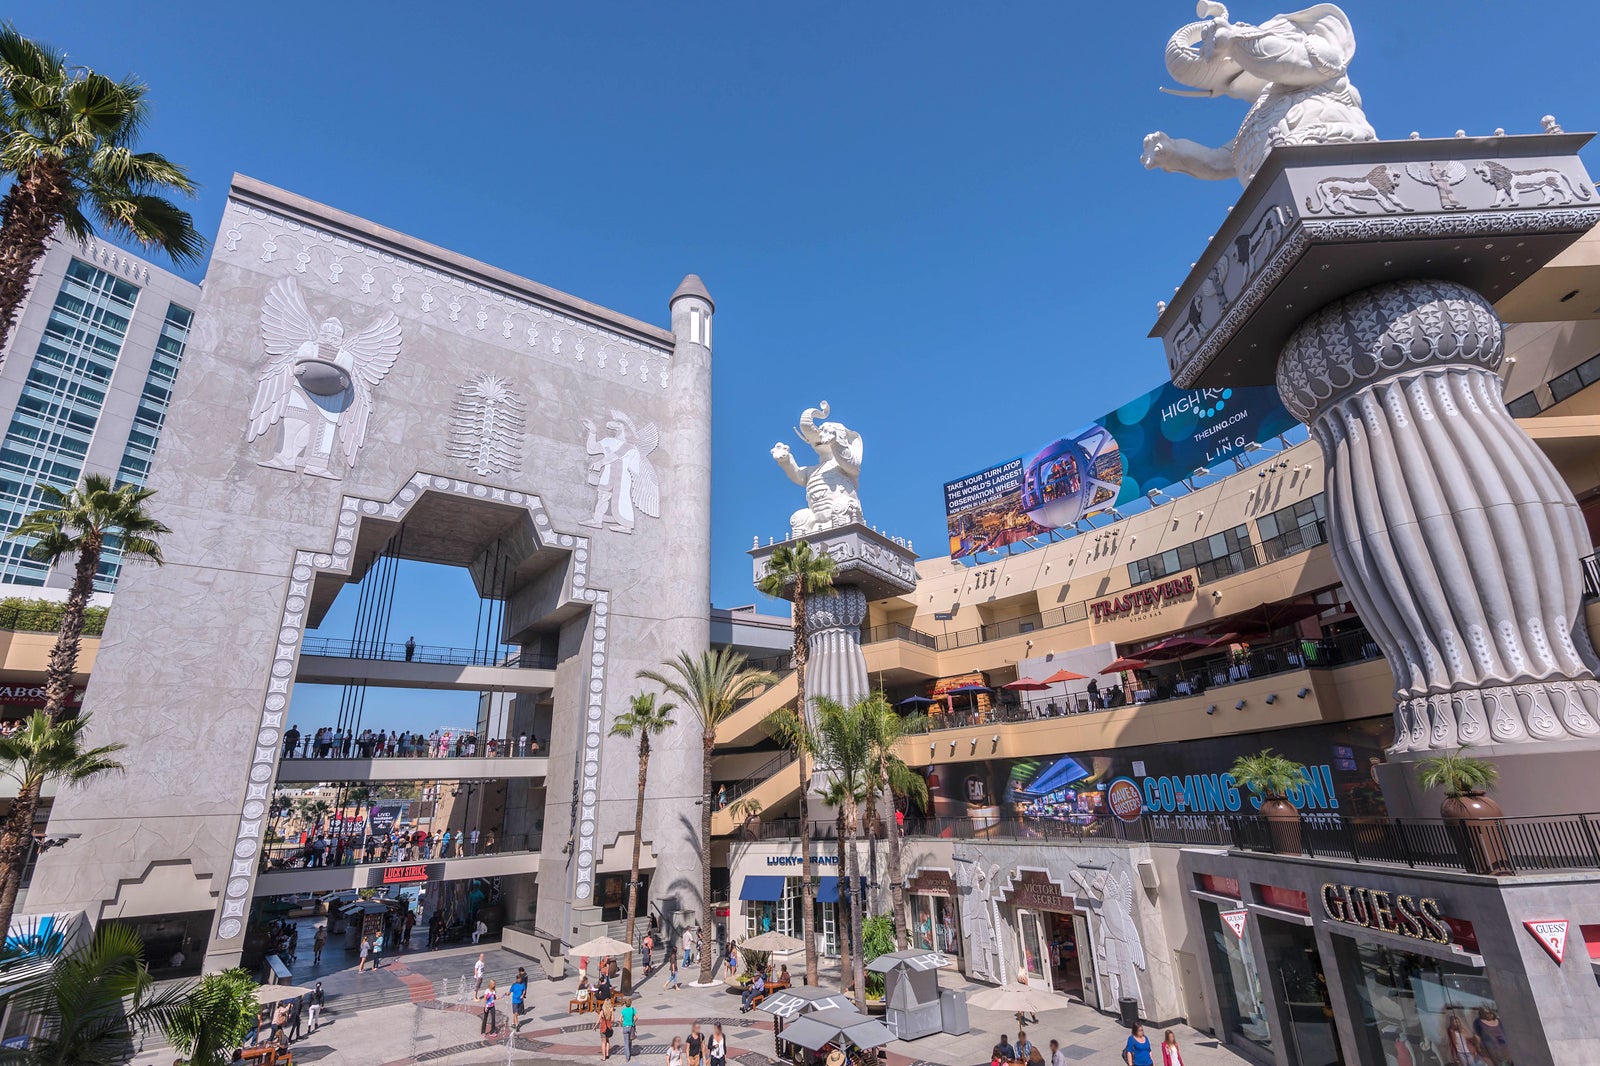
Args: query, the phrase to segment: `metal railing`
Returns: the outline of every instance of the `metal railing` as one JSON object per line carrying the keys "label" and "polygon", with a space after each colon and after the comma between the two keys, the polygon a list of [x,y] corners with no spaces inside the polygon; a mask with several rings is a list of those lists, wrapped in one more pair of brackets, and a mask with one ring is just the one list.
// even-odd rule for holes
{"label": "metal railing", "polygon": [[406,643],[385,643],[345,638],[308,637],[303,641],[302,654],[368,660],[413,662],[437,665],[479,665],[514,668],[553,669],[557,664],[555,656],[528,651],[515,652],[508,654],[490,649],[470,649],[416,644],[409,647]]}
{"label": "metal railing", "polygon": [[[307,844],[285,841],[276,841],[264,848],[261,857],[261,873],[293,870],[385,865],[400,861],[393,847],[385,849],[376,844],[370,849],[355,843],[342,850],[328,848],[313,861],[313,849]],[[436,841],[424,855],[414,846],[408,846],[404,862],[413,863],[448,861],[538,852],[542,847],[542,833],[518,834],[497,837],[492,849],[488,849],[486,832],[475,849],[469,842],[458,847],[453,829],[448,854],[440,855]]]}
{"label": "metal railing", "polygon": [[1390,819],[1363,817],[1307,817],[1298,822],[1275,822],[1259,816],[1228,816],[1232,846],[1243,851],[1300,854],[1360,863],[1380,863],[1499,876],[1538,872],[1600,869],[1600,814],[1578,814],[1535,817],[1452,821],[1437,819]]}
{"label": "metal railing", "polygon": [[1586,601],[1600,597],[1600,552],[1583,557],[1580,561],[1584,588],[1584,597]]}
{"label": "metal railing", "polygon": [[718,782],[713,798],[719,798],[724,801],[718,809],[728,806],[762,783],[788,767],[794,762],[796,757],[793,751],[785,750],[777,754],[741,780],[734,782]]}
{"label": "metal railing", "polygon": [[[1154,819],[1147,817],[1131,823],[1115,817],[1088,815],[1070,818],[1033,817],[989,819],[921,817],[913,815],[907,819],[904,832],[907,837],[1073,843],[1118,840],[1133,843],[1155,843],[1227,846],[1231,843],[1227,825],[1219,816],[1206,819]],[[765,840],[795,839],[799,834],[798,818],[764,820],[747,837]],[[812,840],[837,840],[837,824],[832,820],[812,819]],[[888,828],[882,824],[874,837],[882,840]],[[869,835],[864,824],[856,838],[867,839]]]}
{"label": "metal railing", "polygon": [[920,734],[997,723],[1020,723],[1196,697],[1243,682],[1301,670],[1329,669],[1380,658],[1383,653],[1369,633],[1362,629],[1319,640],[1290,641],[1254,647],[1237,654],[1215,653],[1177,660],[1155,668],[1177,667],[1181,674],[1151,682],[1151,687],[1130,693],[1120,684],[1101,688],[1098,705],[1091,703],[1084,691],[1030,703],[1004,701],[980,717],[961,707],[959,699],[953,712],[926,715]]}
{"label": "metal railing", "polygon": [[[384,759],[527,758],[545,758],[544,742],[536,737],[529,737],[526,749],[521,748],[520,736],[490,737],[470,731],[453,733],[449,745],[444,744],[442,737],[402,733],[386,736],[380,745],[377,736],[338,738],[318,743],[314,732],[303,736],[292,746],[286,741],[282,751],[282,759],[331,761]],[[467,738],[473,738],[472,753],[468,754]]]}

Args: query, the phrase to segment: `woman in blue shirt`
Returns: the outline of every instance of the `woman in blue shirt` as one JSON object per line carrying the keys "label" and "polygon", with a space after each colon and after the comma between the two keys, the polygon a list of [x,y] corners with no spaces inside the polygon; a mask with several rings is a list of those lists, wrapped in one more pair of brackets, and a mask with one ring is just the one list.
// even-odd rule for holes
{"label": "woman in blue shirt", "polygon": [[1144,1032],[1142,1025],[1136,1024],[1125,1045],[1123,1056],[1126,1066],[1154,1066],[1150,1041]]}

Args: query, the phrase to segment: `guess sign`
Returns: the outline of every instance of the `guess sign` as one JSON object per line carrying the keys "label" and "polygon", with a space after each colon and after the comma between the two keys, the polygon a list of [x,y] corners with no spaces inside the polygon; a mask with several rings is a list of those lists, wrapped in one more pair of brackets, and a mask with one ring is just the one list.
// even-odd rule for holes
{"label": "guess sign", "polygon": [[1191,594],[1195,591],[1195,583],[1193,574],[1187,574],[1181,577],[1136,589],[1117,597],[1090,603],[1093,620],[1097,623],[1137,609],[1158,605]]}
{"label": "guess sign", "polygon": [[1569,922],[1563,919],[1557,920],[1526,920],[1523,925],[1532,934],[1543,949],[1560,965],[1564,960]]}
{"label": "guess sign", "polygon": [[1387,892],[1362,887],[1324,883],[1321,894],[1324,913],[1334,921],[1439,944],[1450,944],[1453,940],[1452,929],[1441,914],[1437,900],[1433,898],[1416,898],[1402,894],[1392,896]]}
{"label": "guess sign", "polygon": [[1248,910],[1232,910],[1219,912],[1221,917],[1237,938],[1242,940],[1248,917]]}

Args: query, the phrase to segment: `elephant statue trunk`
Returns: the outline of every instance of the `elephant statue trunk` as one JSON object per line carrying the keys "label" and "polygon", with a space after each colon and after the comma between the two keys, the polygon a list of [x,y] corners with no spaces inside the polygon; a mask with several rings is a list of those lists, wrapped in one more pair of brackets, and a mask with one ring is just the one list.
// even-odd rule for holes
{"label": "elephant statue trunk", "polygon": [[814,446],[820,442],[822,438],[820,431],[816,427],[817,420],[829,417],[831,410],[828,401],[822,400],[818,407],[805,409],[800,418],[799,435],[805,442]]}
{"label": "elephant statue trunk", "polygon": [[1203,38],[1211,23],[1206,19],[1187,24],[1174,33],[1166,46],[1165,63],[1169,74],[1181,84],[1213,94],[1221,93],[1237,70],[1223,64],[1207,61],[1195,47]]}

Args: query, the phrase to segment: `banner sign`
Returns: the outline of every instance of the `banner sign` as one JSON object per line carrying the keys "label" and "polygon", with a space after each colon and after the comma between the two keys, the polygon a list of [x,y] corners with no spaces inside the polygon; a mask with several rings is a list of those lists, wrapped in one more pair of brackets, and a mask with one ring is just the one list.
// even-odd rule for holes
{"label": "banner sign", "polygon": [[1393,718],[1384,717],[1196,739],[1180,744],[1157,744],[1077,751],[1056,755],[940,762],[926,768],[933,817],[953,821],[966,819],[989,826],[1001,820],[1029,822],[1046,835],[1112,817],[1132,822],[1149,818],[1155,828],[1211,829],[1219,818],[1258,813],[1262,797],[1234,779],[1229,771],[1238,757],[1268,747],[1307,768],[1287,797],[1309,824],[1337,828],[1344,816],[1384,816],[1386,810],[1375,772],[1393,738]]}
{"label": "banner sign", "polygon": [[397,821],[402,821],[411,801],[382,801],[373,804],[370,809],[368,818],[369,832],[375,836],[387,836],[393,831]]}
{"label": "banner sign", "polygon": [[1199,469],[1230,458],[1253,444],[1285,432],[1296,424],[1272,386],[1186,390],[1167,382],[1070,435],[1059,438],[1030,456],[1011,458],[944,485],[950,556],[957,558],[992,552],[1104,512],[1118,504],[1175,484]]}

